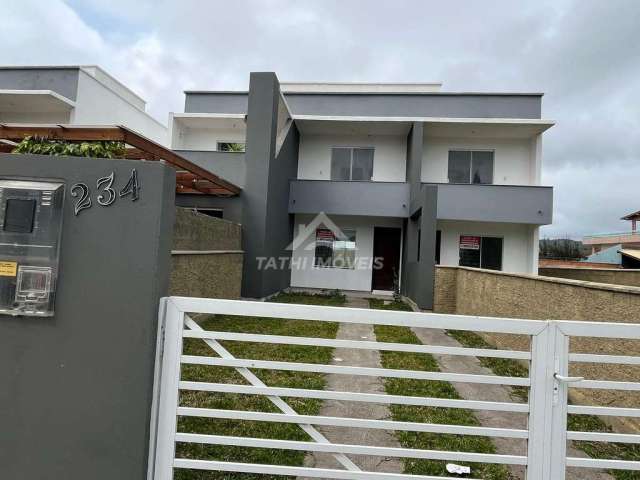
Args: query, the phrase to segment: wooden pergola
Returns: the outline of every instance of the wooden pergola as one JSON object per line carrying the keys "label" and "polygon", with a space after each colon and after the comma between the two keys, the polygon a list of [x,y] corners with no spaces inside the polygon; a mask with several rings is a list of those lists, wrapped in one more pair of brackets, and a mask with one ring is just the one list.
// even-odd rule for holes
{"label": "wooden pergola", "polygon": [[172,166],[176,169],[176,193],[183,194],[200,194],[218,196],[235,196],[241,192],[241,188],[200,167],[169,149],[123,126],[96,126],[25,124],[6,124],[0,123],[0,153],[9,153],[15,148],[15,142],[19,142],[28,137],[34,137],[53,140],[63,140],[71,142],[102,141],[113,141],[125,143],[126,149],[125,158],[149,161],[163,161]]}

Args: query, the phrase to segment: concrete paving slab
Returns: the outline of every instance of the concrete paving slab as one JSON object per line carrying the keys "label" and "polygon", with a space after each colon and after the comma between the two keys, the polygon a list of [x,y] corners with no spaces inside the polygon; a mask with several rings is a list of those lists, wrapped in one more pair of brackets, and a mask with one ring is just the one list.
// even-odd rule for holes
{"label": "concrete paving slab", "polygon": [[[336,443],[394,447],[401,447],[392,431],[335,427],[319,427],[320,431],[332,442]],[[331,400],[324,402],[319,415],[326,416],[362,418],[369,419],[390,419],[391,415],[386,405],[336,401]],[[326,390],[359,392],[360,393],[385,393],[382,378],[332,374],[328,374]],[[375,351],[348,349],[335,349],[332,364],[338,365],[381,368],[380,352]],[[350,459],[364,471],[371,471],[393,473],[403,473],[403,463],[401,459],[381,457],[350,456]],[[358,324],[341,324],[337,334],[337,339],[375,341],[376,337],[372,325]],[[313,453],[305,457],[305,466],[315,468],[344,469],[331,454]],[[369,308],[368,300],[348,297],[346,307]]]}

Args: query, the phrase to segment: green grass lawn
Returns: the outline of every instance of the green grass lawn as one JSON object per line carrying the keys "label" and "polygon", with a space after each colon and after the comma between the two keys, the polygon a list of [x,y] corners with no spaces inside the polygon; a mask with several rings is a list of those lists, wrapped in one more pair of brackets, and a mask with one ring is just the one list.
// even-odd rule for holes
{"label": "green grass lawn", "polygon": [[[397,431],[396,435],[401,445],[406,448],[460,451],[484,453],[495,453],[494,445],[489,438],[483,437]],[[479,422],[470,410],[402,405],[390,405],[393,420],[402,421],[473,426],[480,426]],[[447,382],[389,378],[384,381],[387,394],[457,399],[461,398],[453,386]],[[439,371],[439,367],[433,355],[386,351],[381,353],[383,367],[397,369],[433,371]],[[410,328],[379,325],[375,325],[375,333],[378,341],[413,344],[421,343]],[[445,462],[415,459],[404,459],[404,472],[410,474],[446,476]],[[507,480],[509,476],[507,468],[502,465],[464,463],[471,466],[472,477],[494,480]],[[370,300],[371,308],[395,310],[412,310],[405,303],[395,301],[385,305],[382,300]]]}
{"label": "green grass lawn", "polygon": [[[221,315],[202,318],[198,321],[204,329],[209,330],[278,335],[335,338],[338,327],[338,323],[295,320],[225,316]],[[309,441],[309,437],[296,425],[291,424],[188,417],[179,417],[178,422],[178,431],[182,432]],[[301,466],[306,452],[178,443],[176,447],[176,457],[250,463],[262,463]],[[332,348],[288,345],[276,345],[240,342],[221,342],[235,357],[268,360],[326,364],[331,361]],[[280,413],[278,409],[264,396],[182,391],[180,397],[180,406],[271,412]],[[314,389],[325,389],[325,378],[324,374],[265,370],[252,370],[268,386]],[[247,381],[231,368],[194,365],[182,365],[181,380],[248,385]],[[238,480],[287,478],[282,476],[200,471],[176,469],[174,476],[175,480],[192,480],[231,479]],[[292,293],[281,294],[273,298],[273,302],[339,306],[344,304],[344,296],[333,292],[326,295],[315,295]],[[321,401],[316,399],[286,398],[287,403],[300,414],[313,415],[320,413]],[[201,339],[185,339],[183,352],[190,355],[217,356]]]}
{"label": "green grass lawn", "polygon": [[[606,459],[617,459],[635,461],[640,461],[640,445],[598,442],[576,441],[573,445],[593,458]],[[528,368],[521,362],[511,359],[480,358],[480,363],[490,369],[497,375],[528,377]],[[600,432],[612,432],[611,428],[598,417],[590,415],[568,415],[568,430],[575,431]],[[473,332],[453,330],[446,332],[465,347],[478,348],[487,348],[494,349],[495,347],[488,343],[480,336]],[[608,472],[617,480],[640,480],[640,472],[632,471],[612,470]],[[528,389],[524,387],[511,387],[514,394],[526,402],[528,397]]]}

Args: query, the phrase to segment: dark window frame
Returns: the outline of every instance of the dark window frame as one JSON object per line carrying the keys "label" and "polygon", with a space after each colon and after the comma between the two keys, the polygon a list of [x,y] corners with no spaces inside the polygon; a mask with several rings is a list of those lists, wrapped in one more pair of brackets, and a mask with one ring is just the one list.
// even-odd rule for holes
{"label": "dark window frame", "polygon": [[[460,234],[458,237],[458,247],[459,255],[458,266],[470,266],[461,264],[462,256],[462,250],[464,250],[460,248],[460,238],[468,236],[476,237],[480,237],[480,243],[478,251],[479,253],[478,267],[469,267],[474,268],[478,268],[489,269],[497,271],[503,271],[504,265],[504,236],[494,235],[465,234],[464,234]],[[500,269],[491,268],[484,266],[482,257],[483,241],[485,238],[490,239],[499,239],[501,248],[500,249]]]}
{"label": "dark window frame", "polygon": [[[448,183],[456,184],[483,185],[494,185],[495,169],[495,149],[478,149],[471,148],[467,149],[461,148],[453,148],[448,150],[448,154],[447,165],[448,169],[447,176]],[[454,152],[470,152],[468,178],[469,176],[469,182],[451,182],[451,154]],[[474,161],[473,159],[474,153],[491,153],[491,167],[490,182],[474,182],[472,177],[474,169]]]}
{"label": "dark window frame", "polygon": [[[375,146],[347,146],[331,146],[330,151],[330,179],[333,181],[362,181],[369,182],[373,181],[374,168],[375,162]],[[369,150],[372,152],[371,159],[371,176],[367,179],[353,179],[353,174],[355,155],[355,150]],[[341,178],[334,178],[334,167],[334,150],[349,150],[349,179]]]}
{"label": "dark window frame", "polygon": [[[357,248],[357,228],[344,228],[340,230],[346,237],[341,239],[336,237],[334,232],[327,228],[316,228],[315,233],[314,256],[314,260],[313,264],[315,268],[334,268],[350,270],[355,270],[357,258],[356,256]],[[336,258],[340,258],[336,253],[337,249],[344,252],[349,251],[353,256],[351,265],[344,264],[340,265],[336,265]],[[330,248],[328,245],[319,245],[318,236],[318,231],[326,231],[331,233],[333,237]],[[336,242],[348,242],[352,238],[353,248],[342,248],[336,247]],[[330,250],[330,254],[321,250]],[[343,252],[342,258],[346,258]]]}

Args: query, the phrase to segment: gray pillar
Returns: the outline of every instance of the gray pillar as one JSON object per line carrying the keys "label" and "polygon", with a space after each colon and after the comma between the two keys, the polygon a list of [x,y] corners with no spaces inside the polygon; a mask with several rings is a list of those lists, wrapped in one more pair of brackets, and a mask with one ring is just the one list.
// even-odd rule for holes
{"label": "gray pillar", "polygon": [[431,185],[423,185],[421,180],[424,134],[424,124],[420,122],[415,122],[407,138],[407,176],[406,180],[410,185],[410,216],[405,223],[405,230],[403,256],[404,267],[402,293],[415,301],[422,308],[431,309],[433,305],[436,227],[437,221],[437,186]]}
{"label": "gray pillar", "polygon": [[260,269],[261,258],[274,258],[290,257],[290,253],[284,249],[291,240],[293,228],[291,217],[288,213],[289,179],[295,178],[297,168],[298,146],[298,133],[294,124],[292,125],[280,151],[276,153],[276,144],[278,108],[280,97],[280,89],[276,74],[269,72],[251,73],[249,91],[245,158],[246,162],[246,174],[245,185],[241,196],[242,202],[243,248],[245,252],[242,293],[244,297],[260,298],[288,287],[290,283],[290,271],[288,263],[283,269],[279,261],[276,268]]}
{"label": "gray pillar", "polygon": [[[59,273],[54,317],[45,318],[0,316],[0,478],[32,480],[49,479],[82,480],[143,480],[146,476],[157,324],[158,301],[167,291],[174,212],[175,171],[160,162],[150,162],[27,155],[0,155],[1,177],[23,177],[55,179],[66,183]],[[109,207],[100,206],[97,201],[96,179],[115,173],[114,187],[124,187],[132,168],[136,168],[141,185],[140,198],[134,202],[128,197],[119,197]],[[74,215],[75,198],[70,195],[70,186],[81,181],[91,188],[92,207]]]}

